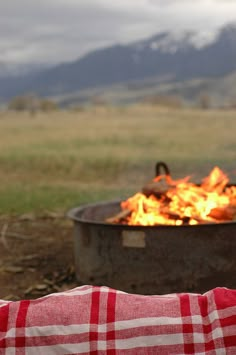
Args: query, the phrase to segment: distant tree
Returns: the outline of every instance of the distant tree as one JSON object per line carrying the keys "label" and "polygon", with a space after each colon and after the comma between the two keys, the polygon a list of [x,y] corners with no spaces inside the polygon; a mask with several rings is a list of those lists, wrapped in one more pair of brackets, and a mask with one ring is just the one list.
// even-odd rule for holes
{"label": "distant tree", "polygon": [[106,106],[107,104],[106,100],[101,96],[97,95],[95,97],[94,95],[91,99],[91,103],[95,106]]}
{"label": "distant tree", "polygon": [[58,107],[57,103],[50,99],[43,99],[40,101],[39,108],[39,109],[45,112],[47,112],[54,111],[58,109]]}
{"label": "distant tree", "polygon": [[236,109],[236,98],[231,98],[231,99],[228,106],[230,109]]}
{"label": "distant tree", "polygon": [[19,96],[15,97],[9,102],[8,109],[18,111],[27,111],[31,113],[33,115],[38,111],[42,111],[47,112],[52,111],[58,109],[58,105],[52,100],[48,99],[42,99],[33,94],[28,94],[30,95]]}
{"label": "distant tree", "polygon": [[202,93],[199,97],[199,106],[200,108],[205,110],[210,108],[211,106],[211,99],[209,95],[205,93]]}
{"label": "distant tree", "polygon": [[144,100],[145,103],[149,103],[153,105],[166,107],[171,108],[181,108],[183,105],[182,99],[181,98],[177,96],[167,95],[153,95],[146,97]]}
{"label": "distant tree", "polygon": [[28,111],[32,114],[33,114],[38,110],[39,106],[39,99],[33,94],[28,94],[30,95],[19,96],[15,97],[9,102],[8,109],[18,111]]}
{"label": "distant tree", "polygon": [[27,106],[27,101],[25,97],[21,96],[17,97],[15,97],[10,101],[8,105],[8,109],[18,111],[22,111],[26,110]]}

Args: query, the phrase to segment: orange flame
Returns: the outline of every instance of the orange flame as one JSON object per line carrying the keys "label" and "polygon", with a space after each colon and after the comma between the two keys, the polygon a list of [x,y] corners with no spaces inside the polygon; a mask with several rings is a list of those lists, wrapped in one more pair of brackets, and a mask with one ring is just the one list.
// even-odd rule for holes
{"label": "orange flame", "polygon": [[121,202],[121,208],[130,211],[129,216],[122,222],[131,225],[142,225],[146,226],[161,225],[176,225],[189,224],[191,225],[203,223],[217,223],[236,219],[236,186],[228,186],[229,180],[227,176],[216,166],[207,177],[203,179],[200,185],[189,182],[189,177],[179,180],[174,180],[169,176],[161,175],[152,180],[157,185],[164,181],[167,187],[168,186],[167,190],[158,194],[154,192],[149,195],[139,192],[125,201]]}

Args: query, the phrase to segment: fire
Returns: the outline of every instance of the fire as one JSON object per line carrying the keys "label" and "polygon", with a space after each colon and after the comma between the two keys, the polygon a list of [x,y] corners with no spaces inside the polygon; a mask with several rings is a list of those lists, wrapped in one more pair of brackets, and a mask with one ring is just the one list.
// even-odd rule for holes
{"label": "fire", "polygon": [[228,185],[229,181],[228,177],[218,167],[214,167],[209,176],[203,179],[200,185],[195,184],[189,181],[189,177],[179,180],[173,180],[170,175],[159,175],[141,191],[121,203],[123,214],[118,222],[133,225],[142,225],[146,226],[161,225],[179,225],[188,224],[193,225],[203,223],[216,223],[235,220],[236,216],[236,187]]}

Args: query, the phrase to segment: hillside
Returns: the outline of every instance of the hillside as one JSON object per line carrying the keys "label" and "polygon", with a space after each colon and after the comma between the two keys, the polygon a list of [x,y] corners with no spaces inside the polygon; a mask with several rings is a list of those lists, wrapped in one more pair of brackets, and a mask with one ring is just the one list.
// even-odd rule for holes
{"label": "hillside", "polygon": [[92,102],[99,103],[119,105],[124,105],[137,102],[154,101],[158,102],[158,97],[163,103],[168,97],[170,102],[178,102],[187,105],[194,106],[199,105],[202,96],[208,96],[210,101],[210,106],[216,107],[235,106],[236,100],[236,71],[223,77],[217,78],[200,78],[181,81],[162,81],[157,78],[135,81],[96,88],[92,89],[82,90],[76,92],[63,95],[56,95],[51,97],[63,106],[74,106],[82,104],[88,104]]}
{"label": "hillside", "polygon": [[213,95],[217,97],[221,91],[225,94],[224,86],[233,86],[236,69],[236,25],[229,25],[224,27],[217,33],[208,38],[194,32],[185,32],[180,34],[166,33],[161,33],[148,39],[125,45],[117,45],[94,51],[72,63],[65,63],[49,69],[16,77],[1,76],[0,95],[0,100],[5,101],[14,96],[32,92],[42,96],[63,97],[71,98],[74,96],[82,98],[85,92],[93,90],[115,87],[117,91],[117,86],[122,88],[127,87],[126,94],[136,97],[147,95],[149,91],[160,93],[183,96],[184,100],[192,99],[203,91],[215,90],[216,83],[219,87]]}

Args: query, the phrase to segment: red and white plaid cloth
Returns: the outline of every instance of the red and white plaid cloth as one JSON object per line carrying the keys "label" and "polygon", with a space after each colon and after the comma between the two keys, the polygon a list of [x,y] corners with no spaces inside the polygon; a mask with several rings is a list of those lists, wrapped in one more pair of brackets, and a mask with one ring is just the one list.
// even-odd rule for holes
{"label": "red and white plaid cloth", "polygon": [[105,287],[82,286],[65,292],[52,294],[35,300],[24,300],[16,302],[0,301],[0,354],[14,355],[89,354],[196,354],[236,354],[236,291],[225,288],[216,288],[202,295],[188,293],[174,294],[159,296],[147,296],[130,294]]}

